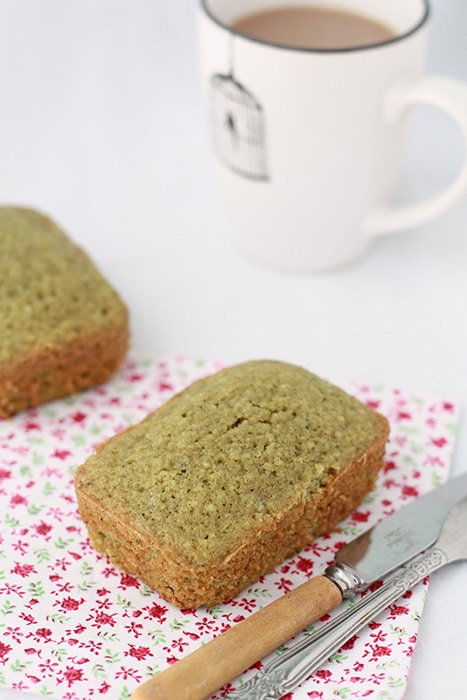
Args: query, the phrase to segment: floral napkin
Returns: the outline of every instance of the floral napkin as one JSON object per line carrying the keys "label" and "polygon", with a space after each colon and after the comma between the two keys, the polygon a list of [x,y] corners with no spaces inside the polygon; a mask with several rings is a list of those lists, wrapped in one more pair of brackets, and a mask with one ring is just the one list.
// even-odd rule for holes
{"label": "floral napkin", "polygon": [[[333,559],[336,549],[388,514],[447,479],[458,418],[458,406],[450,400],[411,395],[403,390],[350,383],[343,388],[386,415],[393,426],[385,466],[376,490],[336,532],[313,543],[230,602],[211,609],[183,610],[173,607],[132,576],[118,570],[93,550],[77,511],[73,482],[74,468],[85,460],[98,443],[140,419],[189,383],[220,368],[219,363],[174,357],[153,359],[128,359],[120,372],[106,385],[0,422],[0,685],[62,700],[125,700],[143,681],[312,576],[320,574]],[[287,699],[370,697],[394,700],[403,696],[427,588],[425,581],[407,594],[348,643]],[[257,671],[253,668],[214,695],[222,698]]]}

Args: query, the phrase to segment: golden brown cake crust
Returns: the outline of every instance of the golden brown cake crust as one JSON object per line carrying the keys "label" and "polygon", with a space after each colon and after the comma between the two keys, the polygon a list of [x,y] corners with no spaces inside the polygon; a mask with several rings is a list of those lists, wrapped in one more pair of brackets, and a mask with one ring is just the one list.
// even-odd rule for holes
{"label": "golden brown cake crust", "polygon": [[0,207],[0,371],[0,417],[7,417],[27,408],[81,391],[91,386],[105,382],[120,365],[127,351],[129,335],[127,309],[119,297],[102,276],[87,255],[79,248],[47,217],[33,210],[15,207]]}
{"label": "golden brown cake crust", "polygon": [[194,384],[138,424],[104,443],[76,472],[75,485],[80,512],[95,548],[108,556],[119,567],[134,574],[169,601],[183,608],[217,604],[228,600],[317,537],[329,531],[354,510],[373,487],[381,467],[389,428],[387,420],[344,392],[300,368],[274,361],[257,361],[235,366]]}

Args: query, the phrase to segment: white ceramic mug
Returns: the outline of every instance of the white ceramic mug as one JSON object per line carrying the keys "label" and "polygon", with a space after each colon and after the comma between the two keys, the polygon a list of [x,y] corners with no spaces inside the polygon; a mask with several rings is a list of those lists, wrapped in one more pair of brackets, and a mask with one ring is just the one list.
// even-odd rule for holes
{"label": "white ceramic mug", "polygon": [[428,103],[442,110],[458,123],[467,145],[467,87],[451,78],[422,76],[429,14],[427,0],[300,0],[300,4],[345,9],[377,20],[394,29],[397,37],[375,46],[336,50],[295,49],[262,42],[234,32],[230,26],[240,17],[266,9],[298,5],[297,0],[200,0],[200,40],[202,80],[216,155],[216,169],[222,197],[235,235],[242,251],[264,263],[296,270],[324,270],[348,264],[366,251],[374,237],[420,225],[438,215],[467,191],[467,160],[455,180],[442,192],[426,201],[397,207],[389,205],[401,163],[409,108],[418,103]]}

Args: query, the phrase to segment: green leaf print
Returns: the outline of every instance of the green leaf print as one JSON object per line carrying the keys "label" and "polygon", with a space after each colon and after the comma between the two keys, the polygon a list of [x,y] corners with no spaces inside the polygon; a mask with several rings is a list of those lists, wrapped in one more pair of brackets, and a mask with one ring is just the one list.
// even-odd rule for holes
{"label": "green leaf print", "polygon": [[16,659],[10,666],[11,670],[16,673],[19,673],[24,671],[32,662],[24,662],[19,659]]}
{"label": "green leaf print", "polygon": [[38,506],[34,504],[31,504],[27,509],[28,514],[33,515],[37,515],[43,508],[43,506]]}
{"label": "green leaf print", "polygon": [[116,604],[124,609],[129,609],[134,607],[133,603],[132,602],[126,599],[122,598],[120,594],[118,594]]}
{"label": "green leaf print", "polygon": [[28,587],[28,591],[32,596],[36,597],[40,597],[45,594],[44,586],[43,585],[42,581],[38,581],[36,582],[31,582]]}
{"label": "green leaf print", "polygon": [[152,596],[154,592],[153,589],[149,588],[146,584],[141,584],[139,591],[140,595],[144,597]]}
{"label": "green leaf print", "polygon": [[22,465],[21,467],[20,465],[19,472],[21,477],[32,477],[32,471],[30,467],[26,465]]}
{"label": "green leaf print", "polygon": [[279,656],[286,652],[287,651],[287,647],[283,644],[278,647],[277,648],[274,653],[278,656]]}
{"label": "green leaf print", "polygon": [[[84,561],[79,573],[84,578],[93,575],[94,571],[93,567],[89,565],[86,561]],[[92,580],[88,580],[81,583],[77,585],[77,589],[83,592],[92,588],[96,585],[96,582]]]}
{"label": "green leaf print", "polygon": [[85,435],[74,435],[76,436],[72,436],[72,441],[75,448],[78,448],[86,445],[86,440],[84,436]]}
{"label": "green leaf print", "polygon": [[49,496],[54,493],[55,489],[55,488],[51,483],[47,481],[44,485],[42,492],[44,496]]}
{"label": "green leaf print", "polygon": [[145,675],[149,678],[159,674],[161,670],[158,664],[155,664],[154,666],[146,668]]}
{"label": "green leaf print", "polygon": [[189,620],[184,620],[180,621],[175,618],[174,619],[169,625],[170,629],[174,631],[182,629],[189,623]]}
{"label": "green leaf print", "polygon": [[153,641],[155,646],[162,643],[162,644],[166,643],[167,639],[165,634],[163,630],[161,629],[152,630],[149,634]]}
{"label": "green leaf print", "polygon": [[79,573],[80,573],[81,576],[87,576],[93,573],[94,568],[87,563],[89,562],[84,561]]}
{"label": "green leaf print", "polygon": [[405,680],[404,678],[400,676],[396,677],[392,676],[388,676],[388,680],[390,687],[395,688],[401,688],[405,687]]}
{"label": "green leaf print", "polygon": [[215,606],[207,609],[208,613],[215,619],[219,619],[222,614],[222,608],[219,606]]}
{"label": "green leaf print", "polygon": [[[380,690],[376,696],[377,700],[394,700],[394,697],[389,691],[385,690]],[[399,697],[399,696],[400,695],[396,696]]]}
{"label": "green leaf print", "polygon": [[417,455],[424,452],[424,447],[423,443],[417,442],[410,442],[410,447],[413,453]]}
{"label": "green leaf print", "polygon": [[91,589],[96,585],[96,581],[87,581],[85,582],[76,586],[78,591],[83,592],[89,591]]}
{"label": "green leaf print", "polygon": [[271,598],[272,595],[270,591],[266,589],[252,588],[254,589],[249,589],[249,593],[254,597],[258,599],[261,598]]}
{"label": "green leaf print", "polygon": [[330,657],[330,661],[333,663],[343,663],[349,658],[348,655],[344,655],[340,653],[335,653]]}
{"label": "green leaf print", "polygon": [[50,622],[58,622],[62,623],[67,621],[70,620],[70,616],[66,616],[65,614],[61,613],[51,613],[46,616],[46,620]]}
{"label": "green leaf print", "polygon": [[377,664],[376,668],[381,671],[388,672],[389,674],[389,671],[394,669],[400,667],[400,662],[396,659],[392,659],[394,660],[382,662]]}
{"label": "green leaf print", "polygon": [[4,521],[6,525],[7,525],[13,528],[19,526],[20,522],[20,521],[12,516],[7,512],[4,517],[5,517]]}
{"label": "green leaf print", "polygon": [[112,643],[114,642],[118,642],[121,640],[120,639],[116,633],[108,632],[98,631],[98,636],[99,638]]}
{"label": "green leaf print", "polygon": [[32,453],[32,457],[34,465],[43,465],[45,462],[45,458],[41,453],[34,451]]}
{"label": "green leaf print", "polygon": [[37,559],[37,563],[41,563],[45,562],[50,561],[50,555],[48,549],[44,548],[40,548],[42,549],[35,550],[34,553]]}
{"label": "green leaf print", "polygon": [[361,528],[353,526],[354,525],[346,525],[341,528],[341,529],[345,534],[350,536],[355,537],[361,533]]}
{"label": "green leaf print", "polygon": [[0,610],[0,611],[3,616],[10,614],[15,610],[16,606],[8,599],[6,599],[3,605]]}
{"label": "green leaf print", "polygon": [[44,445],[45,441],[40,437],[39,437],[30,436],[26,438],[27,443],[31,445]]}
{"label": "green leaf print", "polygon": [[101,664],[97,663],[92,666],[92,674],[97,678],[102,678],[106,679],[107,675],[104,666]]}
{"label": "green leaf print", "polygon": [[106,650],[105,648],[105,656],[104,658],[106,663],[110,665],[120,662],[120,654],[117,652],[113,653],[111,649],[107,648]]}
{"label": "green leaf print", "polygon": [[458,426],[456,422],[455,422],[450,421],[446,423],[445,427],[449,435],[454,438],[455,437],[457,432]]}
{"label": "green leaf print", "polygon": [[68,651],[66,648],[62,647],[54,647],[50,652],[50,654],[57,657],[60,661],[68,657]]}

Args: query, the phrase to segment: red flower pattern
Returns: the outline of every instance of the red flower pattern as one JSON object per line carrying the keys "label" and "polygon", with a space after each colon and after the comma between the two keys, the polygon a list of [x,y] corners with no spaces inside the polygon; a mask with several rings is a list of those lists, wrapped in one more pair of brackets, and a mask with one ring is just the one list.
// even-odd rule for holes
{"label": "red flower pattern", "polygon": [[[218,363],[197,363],[185,358],[172,358],[158,362],[129,360],[110,384],[47,407],[35,409],[0,424],[0,492],[8,512],[0,513],[2,549],[7,553],[6,576],[0,588],[0,662],[5,683],[12,688],[35,691],[40,681],[47,693],[62,700],[89,700],[93,697],[118,700],[124,685],[130,694],[138,683],[253,613],[256,609],[311,577],[334,559],[336,551],[358,533],[447,477],[458,409],[453,402],[411,398],[399,389],[390,391],[354,384],[345,387],[368,405],[386,414],[393,426],[383,475],[376,490],[338,530],[318,540],[233,600],[211,610],[177,610],[145,588],[135,576],[119,571],[94,551],[77,511],[72,476],[74,468],[103,440],[135,422],[197,378],[220,368]],[[288,693],[282,700],[327,699],[341,694],[345,697],[372,697],[389,683],[383,666],[391,661],[391,674],[398,673],[400,680],[399,696],[391,687],[391,697],[402,697],[418,630],[417,614],[422,610],[425,583],[407,593],[380,618],[343,645],[337,661],[326,664],[296,691]],[[234,683],[228,684],[213,697],[227,697]],[[245,678],[261,667],[261,662],[246,671]],[[374,591],[382,582],[377,582],[369,588]],[[333,613],[323,617],[323,625]]]}
{"label": "red flower pattern", "polygon": [[12,651],[12,647],[9,645],[2,642],[0,642],[0,663],[5,664],[8,660],[9,653]]}

